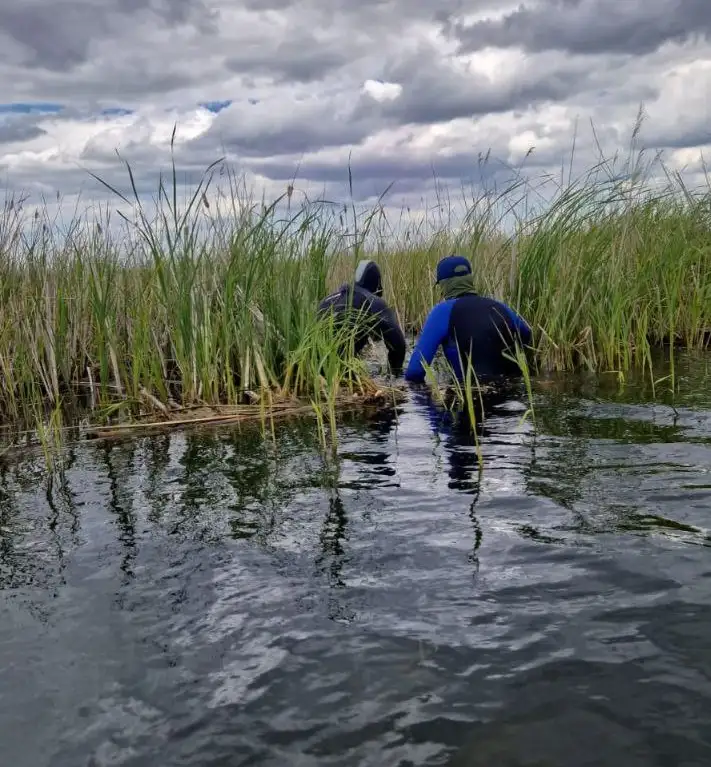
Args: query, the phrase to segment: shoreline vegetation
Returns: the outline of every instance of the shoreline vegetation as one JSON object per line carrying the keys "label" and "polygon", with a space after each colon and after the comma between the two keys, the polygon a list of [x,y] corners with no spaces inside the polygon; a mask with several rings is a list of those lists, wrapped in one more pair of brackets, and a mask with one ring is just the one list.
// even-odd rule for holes
{"label": "shoreline vegetation", "polygon": [[[603,162],[579,180],[562,185],[544,211],[517,218],[515,204],[532,191],[519,180],[503,191],[485,190],[469,203],[460,227],[410,227],[393,238],[380,204],[362,215],[345,205],[336,210],[325,203],[306,203],[294,210],[290,191],[268,207],[240,194],[236,179],[228,172],[228,192],[211,193],[213,165],[181,205],[176,174],[160,180],[155,217],[143,208],[128,165],[132,197],[109,186],[119,204],[132,206],[134,217],[123,221],[121,237],[108,210],[103,218],[73,220],[60,238],[40,213],[28,225],[21,200],[7,199],[0,217],[0,420],[5,424],[26,423],[47,431],[68,422],[68,413],[81,411],[92,425],[177,420],[190,409],[232,407],[265,423],[271,414],[310,407],[321,424],[332,422],[341,401],[371,403],[401,396],[401,383],[373,378],[365,362],[337,350],[347,340],[315,315],[319,300],[340,283],[350,279],[359,258],[374,257],[382,269],[387,299],[407,334],[416,334],[437,296],[432,282],[437,260],[455,251],[471,258],[478,289],[507,301],[529,321],[535,337],[530,374],[553,371],[613,372],[622,379],[631,370],[645,370],[652,380],[674,379],[674,354],[666,371],[653,370],[653,351],[663,345],[703,350],[711,344],[711,188],[691,193],[678,175],[668,174],[665,188],[648,185],[638,163],[622,177]],[[502,228],[502,211],[514,222],[511,233]]]}

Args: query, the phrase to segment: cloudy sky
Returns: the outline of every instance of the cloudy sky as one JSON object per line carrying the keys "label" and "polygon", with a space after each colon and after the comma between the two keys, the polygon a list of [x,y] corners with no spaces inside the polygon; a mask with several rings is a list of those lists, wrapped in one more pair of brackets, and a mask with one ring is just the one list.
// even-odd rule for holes
{"label": "cloudy sky", "polygon": [[80,191],[85,200],[106,196],[88,171],[126,187],[116,150],[133,165],[142,194],[154,191],[159,170],[168,168],[170,134],[177,121],[177,159],[181,170],[193,175],[223,155],[258,190],[276,197],[294,177],[296,190],[343,200],[347,194],[347,165],[350,154],[357,199],[367,202],[395,181],[390,200],[418,208],[433,195],[433,177],[457,190],[480,178],[479,157],[490,152],[488,176],[522,168],[532,177],[556,171],[570,153],[577,123],[576,160],[580,167],[593,165],[601,146],[606,155],[626,151],[641,102],[647,115],[640,141],[663,152],[667,163],[695,184],[703,180],[701,156],[711,146],[711,0],[299,0],[0,0],[0,172],[9,189],[53,198],[58,191],[69,201]]}

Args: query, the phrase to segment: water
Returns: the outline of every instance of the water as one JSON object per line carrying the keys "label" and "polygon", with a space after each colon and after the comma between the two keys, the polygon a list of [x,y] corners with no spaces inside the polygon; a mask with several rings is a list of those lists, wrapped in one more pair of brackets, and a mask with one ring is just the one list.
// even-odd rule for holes
{"label": "water", "polygon": [[426,402],[414,397],[398,412],[345,424],[340,432],[339,466],[330,471],[319,458],[311,426],[281,429],[277,447],[233,430],[175,434],[119,443],[76,445],[65,477],[48,488],[41,461],[33,454],[0,470],[0,763],[9,767],[288,765],[292,767],[599,765],[708,765],[711,761],[711,397],[707,361],[688,360],[680,369],[686,394],[672,407],[652,404],[640,386],[619,395],[615,383],[580,377],[539,382],[535,426],[521,420],[526,400],[514,395],[491,408],[481,440],[485,469],[480,477],[475,442],[454,430],[439,432]]}

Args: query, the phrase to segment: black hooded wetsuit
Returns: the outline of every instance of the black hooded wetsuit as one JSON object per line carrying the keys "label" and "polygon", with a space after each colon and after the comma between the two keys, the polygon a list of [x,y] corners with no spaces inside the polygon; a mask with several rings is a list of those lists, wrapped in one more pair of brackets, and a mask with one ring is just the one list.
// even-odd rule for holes
{"label": "black hooded wetsuit", "polygon": [[401,373],[406,351],[405,338],[393,311],[382,298],[382,280],[379,268],[372,260],[361,261],[356,272],[354,284],[343,284],[337,291],[323,299],[319,305],[319,315],[331,310],[343,317],[347,311],[365,312],[368,326],[356,332],[354,340],[354,349],[356,354],[360,353],[372,335],[382,339],[388,350],[388,361],[392,373],[397,376]]}

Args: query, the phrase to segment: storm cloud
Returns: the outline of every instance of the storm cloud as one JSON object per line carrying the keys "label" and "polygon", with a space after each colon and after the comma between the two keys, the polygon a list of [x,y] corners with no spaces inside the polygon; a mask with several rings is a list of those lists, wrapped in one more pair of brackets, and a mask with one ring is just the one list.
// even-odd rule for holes
{"label": "storm cloud", "polygon": [[[398,199],[416,207],[441,183],[456,189],[502,181],[518,173],[553,177],[565,163],[581,171],[607,156],[628,152],[640,105],[646,118],[635,145],[661,151],[672,169],[687,175],[691,185],[703,179],[701,152],[711,147],[708,125],[711,90],[711,3],[704,0],[445,0],[434,4],[425,0],[174,0],[28,0],[22,3],[0,0],[0,171],[11,188],[106,196],[91,172],[124,189],[128,160],[140,190],[151,190],[174,159],[183,178],[191,180],[220,156],[268,196],[281,194],[288,183],[335,200],[347,198],[349,166],[357,198],[367,200],[394,181]],[[59,103],[60,111],[24,108],[34,103]]]}
{"label": "storm cloud", "polygon": [[456,23],[448,27],[467,52],[490,47],[520,47],[529,52],[556,50],[580,54],[599,54],[610,53],[641,55],[654,52],[667,42],[681,43],[700,38],[707,39],[711,28],[711,4],[705,0],[647,0],[643,2],[614,0],[544,0],[533,3],[525,2],[512,12],[496,19],[485,19],[472,24]]}
{"label": "storm cloud", "polygon": [[100,46],[102,40],[115,34],[117,29],[123,29],[136,21],[136,16],[143,15],[157,25],[170,28],[187,23],[195,23],[204,32],[214,32],[217,14],[197,0],[174,0],[164,3],[153,0],[113,0],[109,3],[103,3],[98,0],[57,0],[51,3],[34,2],[30,0],[15,3],[10,0],[4,0],[0,6],[0,35],[10,42],[10,48],[21,51],[20,58],[26,67],[66,72],[90,58],[93,46]]}

